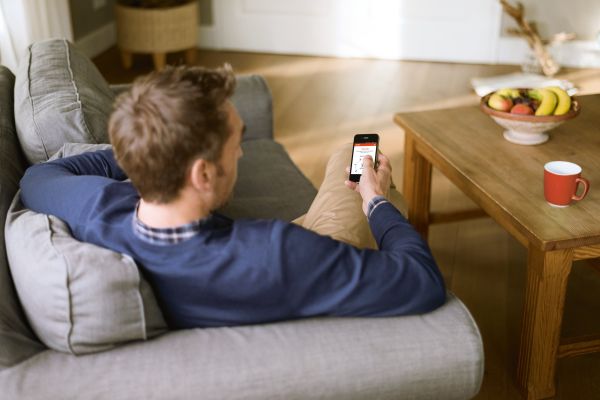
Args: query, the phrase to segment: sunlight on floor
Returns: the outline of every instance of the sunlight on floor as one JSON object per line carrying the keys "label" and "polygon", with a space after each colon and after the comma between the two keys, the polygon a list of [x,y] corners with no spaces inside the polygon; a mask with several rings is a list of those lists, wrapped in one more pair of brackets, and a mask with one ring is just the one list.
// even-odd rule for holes
{"label": "sunlight on floor", "polygon": [[311,74],[318,70],[319,73],[339,73],[352,70],[356,68],[356,65],[352,65],[352,63],[323,63],[321,58],[311,57],[300,57],[300,60],[291,60],[258,67],[253,70],[253,73],[276,78],[295,78]]}

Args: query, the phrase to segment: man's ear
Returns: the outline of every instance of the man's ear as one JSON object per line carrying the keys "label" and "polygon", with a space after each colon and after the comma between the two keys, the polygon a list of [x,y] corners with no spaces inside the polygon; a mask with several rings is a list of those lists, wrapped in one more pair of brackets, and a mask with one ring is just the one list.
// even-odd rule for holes
{"label": "man's ear", "polygon": [[201,158],[197,158],[193,163],[190,169],[188,177],[190,183],[193,188],[200,191],[205,192],[212,190],[214,183],[216,175],[216,169],[214,164]]}

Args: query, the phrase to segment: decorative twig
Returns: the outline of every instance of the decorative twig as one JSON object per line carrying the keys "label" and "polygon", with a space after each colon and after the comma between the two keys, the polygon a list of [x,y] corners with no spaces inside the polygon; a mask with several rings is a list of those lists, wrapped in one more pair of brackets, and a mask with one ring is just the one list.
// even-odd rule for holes
{"label": "decorative twig", "polygon": [[553,36],[550,40],[544,42],[551,46],[568,41],[574,40],[576,38],[576,34],[574,33],[561,32],[554,35]]}
{"label": "decorative twig", "polygon": [[[542,39],[542,43],[545,45],[551,46],[575,39],[576,35],[572,33],[561,32],[552,36],[552,38],[548,40],[546,39]],[[515,28],[507,28],[506,33],[512,36],[524,37],[527,35],[519,29]]]}
{"label": "decorative twig", "polygon": [[520,29],[510,29],[509,32],[525,38],[529,46],[532,50],[536,58],[540,64],[543,72],[547,76],[552,76],[556,74],[560,68],[556,61],[552,57],[546,47],[547,43],[551,45],[573,39],[575,36],[571,33],[568,34],[563,32],[553,36],[552,40],[546,41],[542,40],[537,30],[535,23],[527,21],[524,16],[524,6],[518,1],[514,7],[506,0],[499,0],[505,12],[515,20]]}

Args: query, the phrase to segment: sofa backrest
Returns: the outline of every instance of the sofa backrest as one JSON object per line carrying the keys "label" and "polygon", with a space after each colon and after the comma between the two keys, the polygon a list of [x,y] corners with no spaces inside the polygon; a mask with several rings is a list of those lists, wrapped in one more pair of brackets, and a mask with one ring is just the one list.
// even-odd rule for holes
{"label": "sofa backrest", "polygon": [[32,333],[25,318],[18,300],[8,266],[4,238],[4,228],[7,211],[18,188],[18,184],[26,166],[25,160],[16,135],[13,111],[13,92],[15,77],[7,68],[0,66],[0,239],[0,370],[14,365],[40,351],[45,348],[35,337]]}
{"label": "sofa backrest", "polygon": [[246,131],[244,135],[244,140],[261,139],[273,139],[273,126],[272,97],[268,86],[264,78],[259,75],[246,75],[237,77],[236,88],[231,100],[237,109],[246,127]]}
{"label": "sofa backrest", "polygon": [[[245,141],[257,139],[273,139],[273,120],[272,97],[271,93],[265,78],[259,75],[237,75],[236,89],[231,99],[246,127],[246,129],[243,139]],[[109,86],[116,97],[120,94],[131,88],[131,84],[118,84]]]}

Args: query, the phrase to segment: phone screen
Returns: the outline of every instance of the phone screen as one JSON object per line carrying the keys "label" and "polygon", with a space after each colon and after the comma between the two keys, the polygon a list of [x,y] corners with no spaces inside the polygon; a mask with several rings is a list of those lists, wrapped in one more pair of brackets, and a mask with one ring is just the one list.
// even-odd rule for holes
{"label": "phone screen", "polygon": [[352,159],[351,171],[351,175],[361,175],[363,171],[363,158],[367,155],[371,156],[372,160],[374,161],[376,160],[377,146],[377,142],[366,142],[364,143],[354,143]]}

